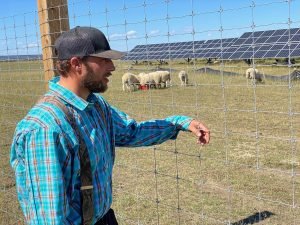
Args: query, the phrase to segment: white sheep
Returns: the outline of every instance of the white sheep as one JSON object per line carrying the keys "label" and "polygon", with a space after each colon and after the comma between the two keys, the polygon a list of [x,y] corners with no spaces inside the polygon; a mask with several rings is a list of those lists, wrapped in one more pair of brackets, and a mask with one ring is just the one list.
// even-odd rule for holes
{"label": "white sheep", "polygon": [[258,73],[258,70],[253,68],[248,68],[246,71],[246,78],[250,79],[254,79],[256,74]]}
{"label": "white sheep", "polygon": [[187,86],[188,82],[188,75],[186,71],[183,70],[179,72],[178,75],[179,78],[181,82],[181,86]]}
{"label": "white sheep", "polygon": [[265,80],[264,74],[259,73],[258,69],[250,68],[249,67],[246,71],[246,77],[247,79],[251,79],[254,83],[256,81],[263,82],[264,78]]}
{"label": "white sheep", "polygon": [[166,87],[170,86],[171,80],[171,76],[169,71],[156,71],[156,73],[159,73],[161,78],[160,84],[164,84],[164,87]]}
{"label": "white sheep", "polygon": [[132,73],[128,72],[126,72],[122,77],[122,85],[123,91],[127,91],[126,90],[130,91],[134,90],[140,85],[140,81],[138,76]]}
{"label": "white sheep", "polygon": [[141,86],[145,86],[146,85],[150,87],[153,85],[155,85],[155,83],[153,77],[151,76],[147,73],[139,73],[138,76],[137,76],[140,82]]}
{"label": "white sheep", "polygon": [[168,71],[154,71],[156,72],[151,72],[147,74],[145,73],[140,73],[139,76],[141,85],[155,85],[156,89],[157,88],[161,87],[161,84],[164,84],[165,87],[169,86],[170,82],[170,72]]}

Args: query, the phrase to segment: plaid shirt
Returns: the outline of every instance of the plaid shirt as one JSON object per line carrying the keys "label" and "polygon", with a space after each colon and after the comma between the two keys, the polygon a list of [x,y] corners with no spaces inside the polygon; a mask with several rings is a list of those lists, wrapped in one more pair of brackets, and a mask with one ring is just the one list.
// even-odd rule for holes
{"label": "plaid shirt", "polygon": [[[82,224],[81,200],[80,189],[81,185],[80,176],[79,141],[76,134],[67,120],[65,113],[58,107],[50,103],[44,102],[34,106],[22,121],[17,125],[11,148],[11,165],[15,173],[18,198],[26,220],[28,224]],[[111,106],[99,94],[90,94],[86,101],[58,84],[59,77],[55,77],[49,84],[50,91],[45,95],[57,95],[67,107],[74,118],[88,149],[93,177],[93,184],[94,222],[100,219],[110,208],[112,201],[112,172],[115,156],[115,146],[128,146],[133,147],[155,145],[170,139],[175,139],[180,130],[187,130],[192,118],[184,116],[172,116],[162,120],[154,120],[138,123],[126,114]]]}

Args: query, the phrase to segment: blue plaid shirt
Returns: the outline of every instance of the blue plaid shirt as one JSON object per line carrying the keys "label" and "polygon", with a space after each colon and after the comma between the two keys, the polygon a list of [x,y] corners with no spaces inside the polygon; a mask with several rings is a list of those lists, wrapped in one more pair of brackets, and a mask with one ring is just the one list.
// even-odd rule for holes
{"label": "blue plaid shirt", "polygon": [[[58,107],[52,104],[45,102],[36,105],[32,108],[23,120],[18,123],[11,147],[11,165],[15,173],[18,198],[26,220],[27,224],[67,224],[78,225],[82,223],[81,213],[80,176],[79,141],[64,112]],[[86,101],[58,84],[59,77],[56,77],[49,82],[49,91],[46,95],[57,95],[67,107],[74,118],[88,149],[93,177],[93,184],[94,222],[100,219],[110,208],[112,201],[112,172],[115,156],[115,146],[128,146],[133,147],[159,144],[170,139],[175,139],[180,130],[187,130],[192,118],[184,116],[172,116],[162,120],[154,120],[138,123],[126,114],[111,106],[99,94],[90,94]]]}

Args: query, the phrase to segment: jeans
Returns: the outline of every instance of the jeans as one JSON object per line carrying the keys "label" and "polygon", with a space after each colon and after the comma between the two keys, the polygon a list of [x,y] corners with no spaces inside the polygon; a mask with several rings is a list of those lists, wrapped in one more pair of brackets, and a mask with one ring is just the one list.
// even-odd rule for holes
{"label": "jeans", "polygon": [[118,225],[118,223],[115,216],[113,209],[109,209],[109,211],[98,221],[97,222],[95,225]]}

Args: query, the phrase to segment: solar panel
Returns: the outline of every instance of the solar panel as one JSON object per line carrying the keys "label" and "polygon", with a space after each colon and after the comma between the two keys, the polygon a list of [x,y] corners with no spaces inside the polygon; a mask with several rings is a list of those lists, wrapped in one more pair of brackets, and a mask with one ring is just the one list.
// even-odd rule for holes
{"label": "solar panel", "polygon": [[231,55],[229,59],[240,59],[242,54],[246,51],[248,51],[249,47],[244,47],[237,49],[236,52]]}
{"label": "solar panel", "polygon": [[285,32],[287,32],[287,29],[278,29],[280,30],[275,30],[273,34],[271,35],[274,36],[280,36],[284,35]]}
{"label": "solar panel", "polygon": [[246,59],[253,58],[254,53],[253,49],[252,51],[248,50],[249,51],[245,51],[240,57],[242,59]]}
{"label": "solar panel", "polygon": [[255,44],[262,44],[266,43],[266,41],[270,38],[265,36],[263,37],[261,37],[256,40]]}
{"label": "solar panel", "polygon": [[289,50],[283,49],[277,53],[276,57],[279,58],[285,58],[289,56],[290,52]]}
{"label": "solar panel", "polygon": [[300,40],[300,34],[298,34],[294,35],[291,39],[291,42],[298,42],[299,44]]}
{"label": "solar panel", "polygon": [[261,35],[266,36],[272,36],[274,34],[275,30],[269,30],[267,31],[263,31],[265,32]]}
{"label": "solar panel", "polygon": [[264,58],[274,58],[278,53],[278,51],[272,50],[268,51],[264,56]]}
{"label": "solar panel", "polygon": [[268,40],[267,38],[267,42],[270,43],[276,43],[278,40],[279,36],[271,36],[271,38],[270,36]]}
{"label": "solar panel", "polygon": [[[255,52],[253,56],[255,58],[264,58],[264,56],[266,53],[266,51],[261,51],[259,50]],[[251,58],[253,57],[248,57]]]}
{"label": "solar panel", "polygon": [[296,48],[291,52],[290,56],[293,57],[299,57],[300,55],[300,48],[298,47]]}
{"label": "solar panel", "polygon": [[240,38],[236,40],[233,44],[234,45],[239,46],[243,44],[247,39],[248,38]]}
{"label": "solar panel", "polygon": [[252,33],[253,32],[248,32],[244,33],[240,38],[242,39],[246,39],[249,38]]}
{"label": "solar panel", "polygon": [[[284,29],[249,32],[244,33],[241,37],[237,38],[217,39],[194,41],[177,42],[156,44],[138,45],[133,48],[123,59],[128,60],[154,60],[188,58],[211,58],[234,59],[283,57],[300,57],[300,50],[298,49],[300,46],[300,28],[294,28],[290,29]],[[289,47],[287,43],[291,43]]]}
{"label": "solar panel", "polygon": [[300,31],[300,29],[298,28],[291,28],[289,31],[291,35],[296,34],[294,33],[299,33]]}
{"label": "solar panel", "polygon": [[286,43],[287,43],[290,37],[288,35],[284,35],[280,37],[279,38],[277,42]]}

